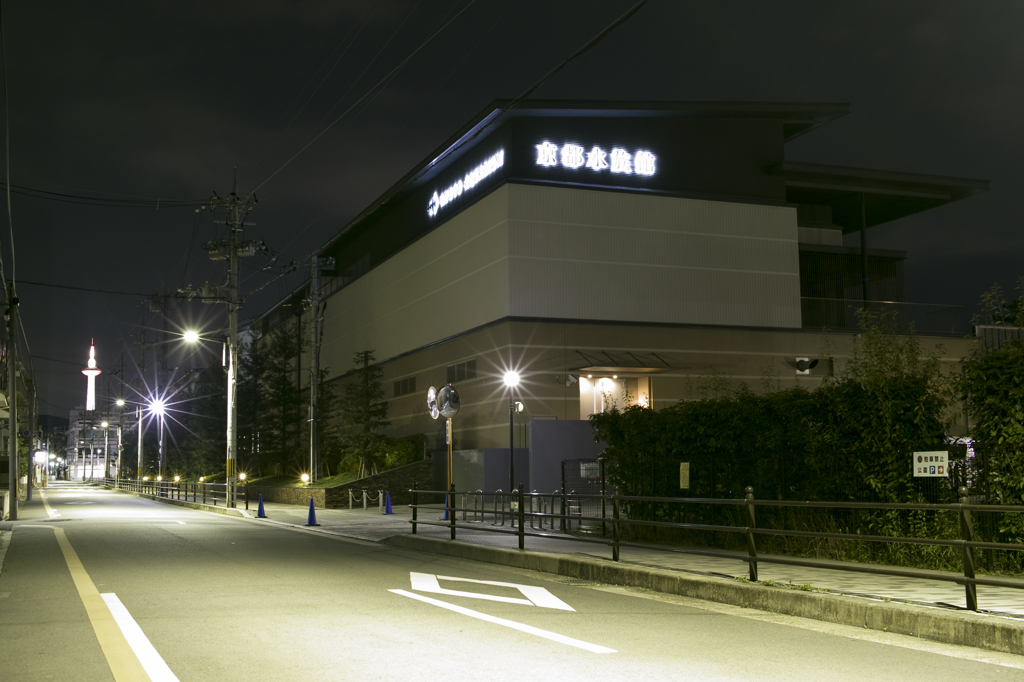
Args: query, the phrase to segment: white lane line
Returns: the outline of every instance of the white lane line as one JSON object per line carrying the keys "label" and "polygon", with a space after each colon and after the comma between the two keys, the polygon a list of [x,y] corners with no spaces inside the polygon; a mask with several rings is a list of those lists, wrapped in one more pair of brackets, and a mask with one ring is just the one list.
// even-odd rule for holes
{"label": "white lane line", "polygon": [[600,654],[616,653],[616,650],[579,640],[563,635],[513,621],[507,620],[441,601],[399,589],[391,589],[387,591],[459,613],[470,617],[479,619],[564,644]]}
{"label": "white lane line", "polygon": [[152,682],[180,682],[153,646],[126,608],[114,593],[105,593],[101,595],[125,638]]}

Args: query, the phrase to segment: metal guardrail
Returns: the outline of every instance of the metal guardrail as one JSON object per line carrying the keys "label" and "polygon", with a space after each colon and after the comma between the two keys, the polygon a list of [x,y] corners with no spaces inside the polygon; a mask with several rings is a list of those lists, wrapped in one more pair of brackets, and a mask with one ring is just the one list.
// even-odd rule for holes
{"label": "metal guardrail", "polygon": [[[622,526],[643,526],[742,534],[746,539],[746,557],[750,581],[758,581],[758,562],[952,582],[964,585],[967,609],[978,611],[977,585],[1024,589],[1024,582],[975,576],[974,549],[1024,551],[1024,544],[974,541],[971,512],[1024,512],[1024,506],[969,504],[965,487],[959,489],[959,504],[916,504],[755,500],[752,488],[746,487],[744,499],[683,498],[611,495],[578,495],[561,491],[552,494],[526,493],[521,488],[508,492],[456,491],[453,485],[450,491],[412,489],[411,533],[416,534],[418,525],[449,527],[451,540],[455,540],[459,529],[518,535],[518,549],[525,549],[525,536],[555,538],[611,546],[613,561],[619,561],[621,546],[736,559],[736,553],[623,541],[620,536]],[[959,514],[960,539],[953,539],[880,536],[756,527],[757,506],[835,509],[950,511]],[[758,555],[756,538],[760,535],[771,535],[875,543],[898,543],[962,548],[962,575],[943,575],[868,564],[847,563],[842,565],[811,559]],[[728,526],[625,518],[621,504],[638,502],[737,506],[744,509],[745,526]],[[588,520],[601,528],[611,526],[612,538],[582,537],[564,532],[567,525]],[[573,512],[574,502],[585,499],[597,500],[611,509],[611,517],[589,517]],[[446,512],[445,520],[422,520],[419,515],[420,509]],[[423,495],[443,496],[444,505],[418,503]],[[488,497],[493,499],[494,510],[483,509]],[[480,522],[467,522],[466,513],[472,513]],[[490,525],[484,521],[488,513],[494,519]],[[456,504],[461,495],[463,502],[461,507]],[[556,520],[562,531],[555,531]],[[543,531],[546,522],[550,531]],[[457,520],[461,511],[462,523]]]}
{"label": "metal guardrail", "polygon": [[[218,506],[226,506],[228,484],[224,483],[159,481],[151,480],[146,481],[124,478],[116,479],[108,478],[106,479],[87,479],[86,482],[99,483],[111,488],[166,499]],[[243,484],[233,484],[236,505],[244,501],[245,509],[249,509],[248,485]]]}

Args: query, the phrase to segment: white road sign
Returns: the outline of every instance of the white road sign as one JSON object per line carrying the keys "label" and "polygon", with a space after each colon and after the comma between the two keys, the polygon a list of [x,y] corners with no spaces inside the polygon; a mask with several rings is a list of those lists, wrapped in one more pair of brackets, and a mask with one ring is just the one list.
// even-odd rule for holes
{"label": "white road sign", "polygon": [[929,451],[925,452],[913,452],[913,467],[914,477],[947,477],[949,472],[948,463],[948,451]]}

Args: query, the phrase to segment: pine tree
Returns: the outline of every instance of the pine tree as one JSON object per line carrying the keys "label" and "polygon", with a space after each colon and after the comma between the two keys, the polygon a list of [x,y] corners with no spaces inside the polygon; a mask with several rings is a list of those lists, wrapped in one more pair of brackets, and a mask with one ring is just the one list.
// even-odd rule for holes
{"label": "pine tree", "polygon": [[382,385],[383,369],[376,364],[372,349],[354,353],[353,361],[356,367],[345,386],[339,404],[342,455],[345,461],[356,466],[360,478],[377,473],[384,458],[387,439],[382,431],[391,424],[388,419],[388,406]]}

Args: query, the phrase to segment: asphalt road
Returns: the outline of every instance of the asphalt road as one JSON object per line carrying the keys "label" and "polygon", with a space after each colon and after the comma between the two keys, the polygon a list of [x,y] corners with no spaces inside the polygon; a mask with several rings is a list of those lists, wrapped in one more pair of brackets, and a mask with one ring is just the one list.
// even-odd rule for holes
{"label": "asphalt road", "polygon": [[240,680],[446,680],[859,680],[1024,680],[1024,659],[945,645],[904,637],[619,588],[567,584],[558,577],[414,553],[362,541],[335,538],[255,521],[184,509],[107,491],[67,485],[44,493],[49,512],[14,524],[0,576],[0,680]]}

